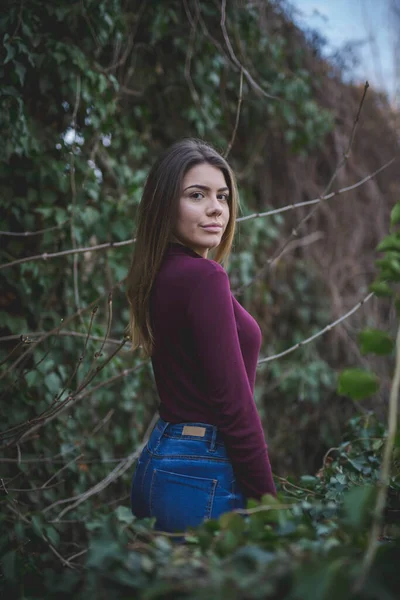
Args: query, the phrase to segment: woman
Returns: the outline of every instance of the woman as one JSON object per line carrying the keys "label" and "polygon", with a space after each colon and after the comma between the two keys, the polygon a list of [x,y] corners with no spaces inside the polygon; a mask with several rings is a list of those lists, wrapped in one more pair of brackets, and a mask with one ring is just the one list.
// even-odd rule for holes
{"label": "woman", "polygon": [[[262,338],[258,324],[231,294],[228,275],[220,263],[227,262],[234,236],[239,200],[234,174],[225,160],[211,146],[197,139],[184,139],[165,151],[150,170],[139,209],[135,249],[129,276],[127,293],[131,308],[130,330],[133,348],[142,347],[146,356],[151,358],[156,385],[160,400],[159,418],[137,462],[131,489],[131,506],[133,514],[139,518],[156,517],[155,529],[171,532],[183,531],[189,526],[196,526],[206,519],[219,517],[222,513],[246,507],[247,498],[260,499],[263,494],[276,494],[263,430],[253,397],[257,362]],[[215,260],[208,257],[209,250],[216,250]]]}

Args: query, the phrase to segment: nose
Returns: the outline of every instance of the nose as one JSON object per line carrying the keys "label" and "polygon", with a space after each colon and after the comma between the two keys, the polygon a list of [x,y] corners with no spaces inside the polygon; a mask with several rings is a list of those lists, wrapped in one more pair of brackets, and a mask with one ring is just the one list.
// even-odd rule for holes
{"label": "nose", "polygon": [[211,214],[218,213],[216,214],[221,214],[223,210],[221,206],[220,202],[218,198],[218,194],[211,194],[210,197],[211,197],[210,206],[209,205],[208,210]]}

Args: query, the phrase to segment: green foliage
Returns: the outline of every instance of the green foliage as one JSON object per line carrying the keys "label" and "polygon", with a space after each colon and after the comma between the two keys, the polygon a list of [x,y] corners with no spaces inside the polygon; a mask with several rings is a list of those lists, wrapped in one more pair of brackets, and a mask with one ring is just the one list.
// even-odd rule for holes
{"label": "green foliage", "polygon": [[379,389],[379,381],[376,375],[369,371],[358,368],[350,368],[342,371],[339,377],[338,386],[338,394],[347,395],[356,400],[362,399],[372,395]]}
{"label": "green foliage", "polygon": [[394,348],[394,342],[391,336],[385,332],[374,328],[366,329],[360,333],[358,338],[360,349],[363,354],[366,354],[371,352],[380,355],[390,354]]}
{"label": "green foliage", "polygon": [[[223,150],[232,134],[238,102],[238,75],[220,44],[220,5],[200,2],[204,21],[193,39],[189,87],[187,69],[190,26],[183,2],[104,1],[8,2],[1,17],[0,126],[3,133],[0,154],[1,229],[19,233],[45,230],[38,235],[2,237],[2,264],[41,254],[42,258],[2,269],[0,326],[2,332],[1,431],[4,450],[10,462],[2,463],[3,509],[0,515],[0,591],[5,598],[37,599],[164,598],[331,598],[333,594],[356,599],[350,588],[365,548],[370,514],[371,486],[377,481],[384,433],[376,423],[357,425],[330,463],[326,459],[321,477],[288,478],[281,486],[278,502],[270,497],[249,505],[248,518],[228,513],[186,534],[186,544],[174,544],[173,538],[153,533],[154,520],[136,521],[127,507],[132,466],[107,486],[107,477],[138,445],[157,405],[152,369],[124,346],[116,352],[129,317],[122,286],[118,284],[126,275],[132,245],[68,255],[69,249],[132,239],[136,213],[147,171],[156,153],[180,136],[199,134]],[[246,48],[246,63],[256,65],[258,85],[281,101],[270,101],[258,94],[245,79],[237,140],[253,140],[260,128],[284,141],[290,151],[302,157],[320,147],[333,125],[333,116],[320,107],[315,97],[316,76],[308,71],[306,54],[281,30],[270,35],[260,27],[258,8],[238,2],[227,2],[227,26],[235,48]],[[290,274],[280,273],[278,285],[261,287],[262,301],[282,307],[268,350],[281,350],[318,331],[328,316],[309,266],[299,262]],[[310,347],[290,363],[272,363],[271,371],[290,415],[294,406],[299,447],[302,426],[312,420],[308,408],[319,405],[335,385],[335,371]],[[242,229],[245,242],[232,261],[230,276],[248,284],[261,260],[281,233],[282,217],[258,219]],[[395,597],[396,583],[386,577],[385,566],[399,563],[398,541],[380,550],[366,586],[370,598]],[[392,293],[385,276],[400,280],[397,232],[382,246],[388,250],[374,292]],[[252,173],[241,184],[246,212],[254,210],[254,182]],[[253,151],[236,142],[231,153],[233,165],[246,165]],[[388,339],[364,338],[367,351],[388,350]],[[17,439],[46,416],[49,423],[31,432],[28,439]],[[86,499],[84,494],[102,482],[105,488]],[[399,475],[392,475],[391,491],[398,494]],[[44,331],[54,334],[42,339],[30,334]],[[392,227],[400,221],[396,207],[392,214]],[[396,498],[389,497],[388,508],[396,508]],[[352,382],[357,395],[361,381]],[[244,302],[254,300],[249,290]],[[195,3],[186,3],[194,15]]]}
{"label": "green foliage", "polygon": [[[73,597],[77,599],[107,597],[119,598],[134,597],[139,599],[177,597],[196,599],[235,597],[239,599],[314,598],[320,600],[331,599],[341,589],[341,597],[353,600],[366,597],[379,600],[383,597],[395,598],[400,589],[395,567],[400,553],[398,540],[380,547],[374,567],[359,595],[353,589],[368,539],[380,464],[379,453],[385,438],[384,426],[371,415],[350,420],[347,436],[317,477],[303,476],[300,481],[287,479],[279,488],[278,499],[265,495],[260,502],[248,501],[247,514],[226,513],[186,532],[182,541],[176,542],[173,535],[154,533],[154,519],[135,520],[127,507],[120,505],[108,511],[99,511],[96,517],[82,524],[82,531],[87,539],[87,552],[80,557],[78,570],[65,569],[57,574],[48,567],[49,551],[41,536],[46,535],[60,552],[63,546],[51,530],[62,531],[64,539],[70,525],[61,523],[50,525],[40,514],[31,514],[28,523],[17,521],[11,534],[13,548],[3,555],[2,564],[5,575],[2,585],[7,597],[54,598]],[[400,482],[392,478],[392,492],[400,492]],[[5,548],[5,528],[1,526],[0,544]],[[31,543],[37,548],[35,553],[27,551]],[[1,517],[3,524],[7,517],[4,513]],[[387,577],[389,564],[391,576]]]}

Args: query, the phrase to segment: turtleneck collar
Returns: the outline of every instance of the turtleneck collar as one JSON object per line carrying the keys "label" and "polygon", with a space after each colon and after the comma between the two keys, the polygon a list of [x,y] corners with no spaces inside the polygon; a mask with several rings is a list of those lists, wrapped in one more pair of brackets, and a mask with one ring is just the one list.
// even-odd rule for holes
{"label": "turtleneck collar", "polygon": [[168,242],[167,250],[169,253],[178,254],[184,254],[197,258],[203,258],[202,256],[189,247],[180,243],[174,242]]}

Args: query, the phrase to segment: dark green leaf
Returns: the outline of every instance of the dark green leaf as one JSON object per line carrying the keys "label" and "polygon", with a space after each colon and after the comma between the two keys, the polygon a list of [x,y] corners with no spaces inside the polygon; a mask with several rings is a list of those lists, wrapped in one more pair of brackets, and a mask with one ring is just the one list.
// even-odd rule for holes
{"label": "dark green leaf", "polygon": [[374,394],[379,389],[379,378],[374,373],[358,368],[351,368],[343,371],[339,374],[338,389],[338,393],[342,395],[346,395],[356,400],[365,398]]}
{"label": "dark green leaf", "polygon": [[392,226],[397,224],[400,223],[400,202],[397,202],[393,208],[391,212],[390,222]]}
{"label": "dark green leaf", "polygon": [[391,287],[385,282],[380,281],[376,281],[369,285],[369,291],[374,292],[376,296],[383,297],[389,297],[393,296],[393,291]]}
{"label": "dark green leaf", "polygon": [[385,237],[380,243],[376,249],[380,252],[387,251],[396,252],[400,252],[400,239],[398,235],[393,234]]}
{"label": "dark green leaf", "polygon": [[359,530],[367,526],[371,511],[373,508],[374,502],[376,495],[376,487],[371,485],[365,485],[361,487],[355,487],[344,493],[343,504],[345,519],[346,523],[354,529]]}
{"label": "dark green leaf", "polygon": [[360,349],[363,354],[371,352],[380,355],[390,354],[393,350],[394,346],[394,342],[390,335],[383,331],[373,328],[363,330],[358,336],[358,341],[360,345]]}

